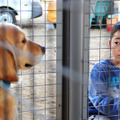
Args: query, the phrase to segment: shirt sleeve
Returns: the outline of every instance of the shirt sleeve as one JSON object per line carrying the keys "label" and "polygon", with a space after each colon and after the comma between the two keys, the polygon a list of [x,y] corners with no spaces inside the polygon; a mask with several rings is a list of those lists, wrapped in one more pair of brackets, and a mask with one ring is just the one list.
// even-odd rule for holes
{"label": "shirt sleeve", "polygon": [[118,115],[119,112],[120,114],[120,107],[119,102],[120,104],[119,100],[120,102],[119,98],[117,98],[109,97],[108,93],[107,92],[106,74],[105,70],[101,67],[98,66],[100,65],[95,65],[91,71],[90,76],[89,91],[89,98],[92,103],[97,110],[101,113],[109,116],[112,115]]}

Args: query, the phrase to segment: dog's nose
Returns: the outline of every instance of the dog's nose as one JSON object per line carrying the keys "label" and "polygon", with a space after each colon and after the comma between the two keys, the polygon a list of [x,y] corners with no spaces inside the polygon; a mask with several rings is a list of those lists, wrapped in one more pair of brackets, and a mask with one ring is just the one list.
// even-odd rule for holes
{"label": "dog's nose", "polygon": [[45,47],[41,47],[43,53],[45,53],[46,49]]}

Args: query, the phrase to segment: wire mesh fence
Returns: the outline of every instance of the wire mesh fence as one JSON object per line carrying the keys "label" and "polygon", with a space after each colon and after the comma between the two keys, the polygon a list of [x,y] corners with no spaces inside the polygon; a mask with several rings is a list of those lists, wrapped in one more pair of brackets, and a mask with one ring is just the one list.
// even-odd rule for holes
{"label": "wire mesh fence", "polygon": [[[56,33],[56,1],[54,1],[53,10],[52,9],[48,9],[49,4],[53,3],[53,1],[45,1],[47,0],[41,1],[28,0],[26,1],[21,0],[15,1],[7,0],[2,3],[0,3],[0,7],[2,7],[0,16],[0,21],[3,22],[11,22],[17,25],[21,27],[24,32],[29,40],[33,41],[36,43],[46,47],[46,53],[43,58],[41,62],[32,68],[26,71],[19,71],[18,74],[19,80],[22,82],[12,84],[10,89],[15,95],[18,101],[17,110],[18,108],[18,114],[17,118],[20,120],[51,120],[56,119],[56,58],[56,41],[57,37]],[[51,20],[54,16],[54,22],[48,21],[48,20],[47,16],[49,11],[51,12]],[[16,13],[17,17],[15,16],[14,16],[16,20],[13,22],[12,19],[10,15],[12,10],[12,13]],[[35,16],[35,15],[40,12],[41,16]],[[54,14],[52,17],[52,12],[55,12]],[[38,9],[38,8],[40,4],[41,8]],[[5,6],[5,10],[3,11],[4,6]],[[27,17],[24,19],[22,18]],[[16,7],[18,8],[13,8]],[[30,14],[31,16],[28,15]],[[34,17],[36,18],[31,18]],[[29,48],[32,49],[34,48]]]}
{"label": "wire mesh fence", "polygon": [[[119,67],[116,67],[119,66],[119,57],[117,56],[116,58],[115,54],[120,54],[119,53],[119,46],[114,46],[113,48],[113,42],[116,43],[116,39],[118,40],[117,43],[120,40],[116,38],[120,35],[116,32],[119,31],[119,24],[118,22],[117,29],[112,27],[115,25],[118,21],[119,23],[119,1],[105,0],[97,0],[95,1],[89,1],[91,2],[90,7],[91,11],[90,16],[90,34],[89,63],[89,72],[90,78],[89,76],[90,83],[89,81],[88,96],[89,107],[88,112],[88,117],[91,116],[90,120],[92,119],[111,120],[115,120],[119,119]],[[111,33],[112,29],[116,29],[116,31],[112,30],[115,32],[111,38]],[[116,52],[114,53],[112,52],[116,50]],[[117,60],[118,64],[116,65]]]}
{"label": "wire mesh fence", "polygon": [[[12,84],[10,90],[15,94],[18,101],[17,110],[18,108],[18,115],[17,117],[21,120],[59,120],[63,119],[68,120],[68,119],[72,120],[74,118],[75,120],[82,119],[97,119],[101,120],[106,119],[117,120],[119,115],[119,55],[120,57],[119,48],[119,32],[114,33],[112,39],[110,33],[113,27],[113,25],[119,21],[119,1],[107,0],[106,1],[102,0],[79,0],[75,2],[74,0],[69,1],[62,1],[42,0],[38,1],[42,9],[35,9],[32,3],[32,9],[26,9],[21,7],[23,2],[25,7],[28,7],[28,3],[25,4],[23,0],[19,0],[18,9],[17,8],[18,14],[14,13],[18,16],[14,17],[19,20],[14,22],[21,27],[27,36],[27,38],[41,45],[46,47],[46,53],[43,58],[41,62],[32,68],[26,71],[19,71],[18,74],[20,80],[23,80],[18,84]],[[5,22],[13,22],[12,17],[8,14],[11,14],[11,8],[9,7],[11,0],[6,0],[7,7],[5,9],[1,8],[0,21]],[[31,13],[33,18],[39,10],[42,10],[42,14],[40,17],[24,20],[22,19]],[[63,65],[63,60],[67,61],[67,67]],[[70,56],[64,57],[65,54]],[[63,80],[63,77],[68,78]],[[32,0],[31,2],[37,2]],[[50,16],[52,13],[53,17]],[[67,81],[67,87],[66,84],[66,79]],[[118,26],[118,31],[120,30]],[[67,100],[69,102],[64,102]]]}

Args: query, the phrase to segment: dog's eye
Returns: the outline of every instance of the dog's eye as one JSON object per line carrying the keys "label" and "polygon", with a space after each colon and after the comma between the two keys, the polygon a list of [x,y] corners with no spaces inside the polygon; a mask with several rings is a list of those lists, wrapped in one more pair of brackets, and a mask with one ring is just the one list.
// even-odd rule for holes
{"label": "dog's eye", "polygon": [[22,40],[22,43],[26,43],[26,40]]}

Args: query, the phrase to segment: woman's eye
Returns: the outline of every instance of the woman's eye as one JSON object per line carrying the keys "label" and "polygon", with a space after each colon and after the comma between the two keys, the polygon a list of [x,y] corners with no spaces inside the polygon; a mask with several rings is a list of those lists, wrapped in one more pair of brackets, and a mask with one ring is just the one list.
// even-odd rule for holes
{"label": "woman's eye", "polygon": [[26,40],[22,40],[22,43],[26,43]]}
{"label": "woman's eye", "polygon": [[118,43],[120,42],[115,42],[116,45],[120,44]]}

